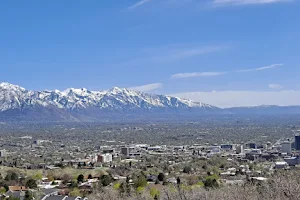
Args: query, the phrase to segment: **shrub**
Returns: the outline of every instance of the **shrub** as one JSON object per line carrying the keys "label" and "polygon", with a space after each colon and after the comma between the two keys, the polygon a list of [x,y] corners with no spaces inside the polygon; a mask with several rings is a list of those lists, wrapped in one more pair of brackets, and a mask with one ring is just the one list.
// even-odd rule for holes
{"label": "shrub", "polygon": [[119,183],[115,183],[117,184],[114,184],[113,188],[116,190],[118,190],[120,188],[121,184]]}
{"label": "shrub", "polygon": [[150,195],[155,199],[159,198],[160,194],[160,191],[157,189],[153,187],[153,188],[150,189]]}
{"label": "shrub", "polygon": [[80,190],[78,188],[74,188],[69,194],[70,196],[75,197],[81,196]]}
{"label": "shrub", "polygon": [[33,176],[34,181],[35,180],[42,180],[43,176],[43,175],[39,173]]}
{"label": "shrub", "polygon": [[144,187],[140,186],[138,188],[137,186],[136,192],[139,194],[144,193],[142,192],[146,189]]}

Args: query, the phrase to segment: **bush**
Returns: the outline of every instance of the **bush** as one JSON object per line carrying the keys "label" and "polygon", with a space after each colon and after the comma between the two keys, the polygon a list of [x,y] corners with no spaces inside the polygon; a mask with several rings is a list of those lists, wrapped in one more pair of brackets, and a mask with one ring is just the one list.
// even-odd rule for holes
{"label": "bush", "polygon": [[115,183],[113,187],[115,190],[119,190],[119,189],[121,185],[120,183],[116,183],[116,185]]}
{"label": "bush", "polygon": [[70,196],[75,197],[81,196],[80,190],[78,188],[74,188],[69,194]]}
{"label": "bush", "polygon": [[191,173],[191,167],[189,166],[185,166],[183,170],[183,173],[187,173],[187,174]]}
{"label": "bush", "polygon": [[144,187],[140,186],[139,187],[138,186],[136,190],[138,194],[144,193],[142,192],[146,189]]}
{"label": "bush", "polygon": [[199,181],[198,177],[194,175],[192,175],[187,178],[189,186],[190,185],[194,185],[198,183]]}
{"label": "bush", "polygon": [[4,187],[0,189],[0,194],[2,194],[6,193],[6,189]]}
{"label": "bush", "polygon": [[32,177],[34,180],[42,180],[43,176],[43,175],[39,173],[35,175]]}
{"label": "bush", "polygon": [[160,196],[160,191],[157,189],[153,187],[153,188],[150,189],[150,194],[154,199],[158,199]]}

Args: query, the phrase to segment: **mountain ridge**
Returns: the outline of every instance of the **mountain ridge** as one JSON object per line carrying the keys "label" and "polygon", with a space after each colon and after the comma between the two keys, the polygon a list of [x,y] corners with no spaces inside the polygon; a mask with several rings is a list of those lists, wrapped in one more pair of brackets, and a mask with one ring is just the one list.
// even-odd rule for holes
{"label": "mountain ridge", "polygon": [[77,88],[69,88],[63,91],[55,90],[46,90],[40,91],[28,90],[22,87],[8,83],[0,83],[0,114],[8,116],[16,116],[16,118],[25,118],[27,117],[35,119],[38,115],[38,118],[44,118],[41,113],[54,119],[71,119],[73,118],[80,119],[84,116],[94,118],[96,119],[101,116],[105,116],[108,112],[111,114],[115,112],[124,113],[131,113],[168,112],[172,113],[181,112],[189,112],[193,111],[197,112],[206,113],[220,111],[221,109],[211,105],[186,99],[185,99],[163,95],[149,94],[124,88],[115,87],[108,90],[92,91],[85,88],[75,89]]}
{"label": "mountain ridge", "polygon": [[9,121],[13,120],[28,121],[101,121],[109,118],[112,120],[119,118],[123,119],[127,117],[138,118],[142,116],[157,117],[166,117],[166,118],[179,116],[190,117],[207,115],[238,114],[246,115],[253,114],[257,115],[266,114],[300,114],[300,106],[287,106],[265,105],[245,107],[220,108],[207,104],[186,99],[164,95],[150,94],[137,91],[125,88],[114,87],[108,90],[93,91],[85,88],[69,88],[63,91],[55,90],[44,90],[40,91],[28,90],[22,87],[8,83],[0,83],[0,121]]}

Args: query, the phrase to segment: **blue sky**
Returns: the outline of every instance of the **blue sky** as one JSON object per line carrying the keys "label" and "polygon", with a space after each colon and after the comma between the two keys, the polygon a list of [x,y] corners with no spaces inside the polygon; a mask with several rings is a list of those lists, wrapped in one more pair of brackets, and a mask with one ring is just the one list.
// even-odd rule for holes
{"label": "blue sky", "polygon": [[[296,0],[135,0],[90,0],[86,1],[72,0],[54,0],[46,2],[38,0],[22,1],[11,0],[0,2],[0,64],[1,68],[0,81],[13,83],[32,90],[76,88],[83,87],[93,90],[106,89],[114,86],[132,88],[148,92],[176,95],[215,104],[219,106],[269,104],[291,105],[297,103],[292,97],[300,98],[299,60],[300,54],[300,2]],[[286,99],[275,101],[284,92],[288,92]],[[260,100],[247,102],[248,98]],[[261,99],[259,95],[266,95],[265,100]],[[257,98],[251,98],[254,92]],[[232,102],[233,96],[236,101]]]}

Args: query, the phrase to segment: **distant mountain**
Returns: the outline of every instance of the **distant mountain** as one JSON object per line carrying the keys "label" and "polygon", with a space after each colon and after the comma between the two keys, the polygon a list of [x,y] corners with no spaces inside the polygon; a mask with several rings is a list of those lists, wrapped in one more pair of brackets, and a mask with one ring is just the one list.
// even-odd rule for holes
{"label": "distant mountain", "polygon": [[70,88],[64,91],[55,90],[51,91],[31,91],[19,86],[8,83],[0,83],[0,121],[20,120],[23,121],[56,121],[60,120],[73,121],[83,121],[88,120],[95,121],[100,120],[117,115],[122,116],[128,115],[161,114],[179,114],[184,113],[207,114],[223,112],[220,108],[202,103],[180,98],[161,95],[148,94],[123,88],[119,88],[115,87],[109,90],[103,91],[91,91],[84,88],[78,89]]}
{"label": "distant mountain", "polygon": [[300,114],[300,106],[286,106],[268,105],[260,105],[262,106],[243,107],[236,107],[223,109],[226,113],[237,114],[241,114],[248,115],[252,114],[259,115],[264,115],[269,114],[267,115],[284,114]]}

